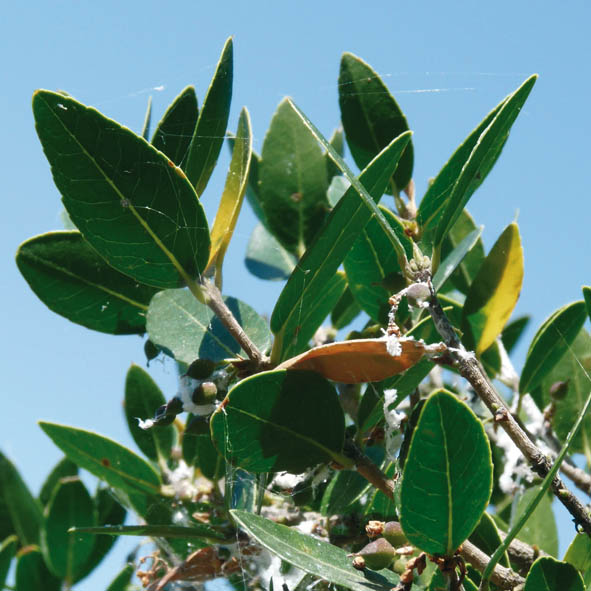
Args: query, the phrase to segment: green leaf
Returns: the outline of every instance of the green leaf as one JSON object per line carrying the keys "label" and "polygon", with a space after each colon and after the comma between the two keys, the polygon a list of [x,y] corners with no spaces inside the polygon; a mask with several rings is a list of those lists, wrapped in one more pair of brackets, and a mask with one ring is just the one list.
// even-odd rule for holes
{"label": "green leaf", "polygon": [[66,457],[63,457],[54,467],[45,480],[41,488],[38,499],[42,506],[45,507],[49,502],[56,486],[62,478],[78,475],[78,468],[75,463],[74,463]]}
{"label": "green leaf", "polygon": [[186,158],[183,163],[182,167],[198,195],[202,195],[215,166],[226,132],[232,95],[233,71],[233,42],[231,37],[226,41],[200,112]]}
{"label": "green leaf", "polygon": [[166,404],[166,400],[160,389],[147,372],[133,363],[127,373],[125,385],[124,411],[128,427],[135,442],[143,453],[150,459],[155,461],[160,457],[168,460],[172,448],[174,437],[174,429],[171,425],[165,426],[159,426],[144,430],[139,427],[138,420],[152,418],[159,407]]}
{"label": "green leaf", "polygon": [[287,562],[305,571],[331,583],[356,591],[387,591],[399,582],[399,577],[390,570],[372,571],[368,570],[360,571],[353,568],[346,551],[321,540],[300,533],[293,529],[248,512],[234,510],[230,512],[235,521],[253,538],[264,547]]}
{"label": "green leaf", "polygon": [[144,139],[148,140],[150,131],[151,120],[152,110],[152,97],[150,96],[148,100],[148,103],[142,130],[142,134],[141,134]]}
{"label": "green leaf", "polygon": [[37,296],[53,311],[84,327],[110,334],[141,334],[145,332],[145,316],[150,299],[159,290],[139,283],[109,266],[83,238],[78,231],[49,232],[33,238],[21,244],[17,252],[16,261],[21,273]]}
{"label": "green leaf", "polygon": [[533,564],[527,576],[524,591],[586,591],[581,576],[571,564],[565,562],[561,562],[550,557],[540,557]]}
{"label": "green leaf", "polygon": [[204,211],[184,173],[170,160],[139,136],[93,109],[61,94],[40,90],[33,96],[33,108],[38,135],[51,166],[54,180],[62,195],[62,201],[72,220],[92,247],[113,267],[138,281],[155,287],[170,288],[192,283],[204,268],[209,256],[209,233]]}
{"label": "green leaf", "polygon": [[39,539],[39,532],[42,521],[42,517],[40,505],[32,496],[16,468],[1,452],[0,455],[0,539],[3,539],[9,535],[14,533],[18,536],[20,545],[24,546],[37,543]]}
{"label": "green leaf", "polygon": [[99,534],[113,536],[139,536],[169,538],[178,538],[187,539],[198,538],[212,544],[223,542],[228,540],[228,535],[206,524],[194,523],[190,527],[170,525],[121,525],[90,527],[72,527],[72,533],[84,533]]}
{"label": "green leaf", "polygon": [[445,390],[438,390],[429,397],[421,412],[418,424],[414,432],[404,469],[400,492],[400,522],[406,536],[413,545],[427,553],[451,556],[458,547],[475,529],[487,505],[492,489],[492,479],[493,471],[490,448],[482,424],[467,405]]}
{"label": "green leaf", "polygon": [[[558,537],[556,524],[554,514],[552,508],[552,496],[549,494],[545,494],[519,533],[520,540],[528,544],[535,544],[545,552],[554,556],[558,555]],[[514,502],[511,513],[510,527],[512,527],[519,519],[531,500],[538,492],[537,487],[528,489],[523,493],[517,496]]]}
{"label": "green leaf", "polygon": [[252,135],[250,119],[247,109],[243,108],[240,115],[237,133],[234,139],[233,153],[220,203],[211,232],[211,249],[208,267],[215,264],[216,268],[216,282],[221,287],[221,270],[224,257],[233,233],[242,205],[248,182],[252,150]]}
{"label": "green leaf", "polygon": [[[355,241],[344,260],[344,265],[350,289],[361,307],[370,317],[377,322],[385,324],[390,308],[388,301],[391,294],[399,291],[407,285],[402,273],[396,251],[390,248],[390,243],[389,239],[375,218],[372,218]],[[396,234],[400,237],[404,237],[404,227],[398,218],[387,208],[379,206],[382,213]]]}
{"label": "green leaf", "polygon": [[[271,329],[276,335],[273,358],[279,361],[297,352],[308,340],[336,303],[337,296],[322,318],[316,313],[314,321],[307,319],[323,297],[327,300],[328,282],[334,281],[335,273],[351,247],[353,242],[374,215],[387,226],[390,238],[390,248],[394,248],[393,240],[403,248],[399,240],[370,195],[378,201],[384,188],[410,136],[407,134],[396,139],[367,167],[355,181],[331,212],[322,230],[297,265],[277,301],[271,317]],[[344,290],[344,280],[340,289]],[[400,250],[395,251],[401,256]],[[304,326],[307,330],[302,333]]]}
{"label": "green leaf", "polygon": [[264,141],[260,163],[258,192],[261,205],[264,211],[268,227],[284,248],[296,256],[300,257],[322,226],[329,207],[327,196],[328,182],[325,158],[312,133],[293,110],[288,99],[284,99],[277,108]]}
{"label": "green leaf", "polygon": [[84,485],[78,477],[68,477],[63,479],[55,489],[46,511],[45,521],[41,534],[41,547],[46,564],[56,576],[62,578],[70,585],[75,580],[92,553],[94,542],[93,536],[83,534],[73,535],[68,532],[69,528],[80,525],[92,526],[96,521],[96,517],[93,502]]}
{"label": "green leaf", "polygon": [[80,467],[85,469],[97,477],[104,480],[111,486],[133,494],[141,493],[158,494],[160,489],[160,478],[150,464],[123,446],[103,436],[84,430],[52,423],[41,421],[38,423],[44,431],[65,454]]}
{"label": "green leaf", "polygon": [[[469,540],[486,554],[490,556],[503,541],[492,517],[486,512],[484,512],[476,528],[469,537]],[[506,567],[510,567],[508,555],[505,552],[499,563]]]}
{"label": "green leaf", "polygon": [[[147,317],[147,329],[152,342],[174,356],[177,361],[189,364],[198,358],[216,361],[235,357],[241,353],[241,349],[222,323],[210,308],[199,302],[186,290],[166,290],[156,295],[151,301]],[[246,333],[260,350],[264,351],[269,348],[271,337],[266,322],[248,305],[232,297],[225,297],[224,301]]]}
{"label": "green leaf", "polygon": [[457,219],[473,193],[485,176],[493,166],[503,147],[510,129],[518,115],[537,79],[537,74],[529,78],[507,98],[490,123],[479,137],[453,185],[453,188],[448,196],[434,236],[434,244],[439,245]]}
{"label": "green leaf", "polygon": [[587,312],[587,314],[591,319],[591,287],[587,286],[583,286],[582,289],[585,303]]}
{"label": "green leaf", "polygon": [[344,416],[334,389],[329,382],[314,372],[277,370],[257,374],[242,381],[232,388],[223,403],[214,413],[210,421],[212,437],[218,450],[235,464],[251,472],[268,472],[287,471],[297,474],[317,464],[339,458],[340,464],[350,464],[341,456],[344,434]]}
{"label": "green leaf", "polygon": [[294,255],[285,250],[270,232],[266,229],[262,223],[258,223],[255,227],[251,235],[247,248],[245,259],[245,263],[248,270],[255,276],[261,279],[270,280],[286,280],[294,270],[297,260]]}
{"label": "green leaf", "polygon": [[327,196],[329,203],[331,207],[335,207],[347,190],[349,189],[350,185],[349,181],[342,175],[338,175],[333,177],[330,183],[329,187],[327,191]]}
{"label": "green leaf", "polygon": [[[395,502],[391,497],[387,496],[377,488],[371,488],[368,494],[368,500],[365,509],[364,514],[372,519],[378,519],[384,521],[391,520],[397,518],[397,514]],[[385,476],[390,479],[394,478],[398,467],[392,462],[383,469]]]}
{"label": "green leaf", "polygon": [[190,414],[187,419],[186,427],[184,433],[182,443],[182,451],[184,460],[190,465],[198,467],[202,474],[207,478],[213,481],[219,480],[225,473],[225,461],[223,457],[217,450],[212,441],[209,426],[208,419],[202,416],[198,417]]}
{"label": "green leaf", "polygon": [[512,312],[520,293],[523,279],[523,252],[517,224],[512,223],[504,230],[491,249],[472,284],[466,298],[463,309],[462,329],[464,333],[463,339],[468,348],[480,355],[491,346],[502,331]]}
{"label": "green leaf", "polygon": [[[341,117],[350,151],[358,167],[362,170],[385,147],[395,138],[409,129],[407,121],[400,108],[378,74],[366,63],[358,57],[350,53],[344,53],[341,61],[338,85]],[[409,142],[393,176],[394,186],[389,189],[396,193],[406,188],[412,177],[413,161],[413,144]]]}
{"label": "green leaf", "polygon": [[520,316],[506,325],[501,335],[501,341],[508,354],[510,354],[524,332],[531,319],[531,316]]}
{"label": "green leaf", "polygon": [[347,287],[334,307],[331,313],[331,322],[334,328],[339,330],[345,327],[355,319],[362,310],[360,306],[355,299],[349,287]]}
{"label": "green leaf", "polygon": [[591,539],[588,535],[581,533],[576,533],[564,556],[564,561],[573,565],[583,576],[591,570]]}
{"label": "green leaf", "polygon": [[587,318],[587,313],[584,301],[577,301],[562,307],[546,319],[535,335],[529,348],[521,375],[519,386],[519,393],[532,392],[552,370],[573,342]]}
{"label": "green leaf", "polygon": [[51,573],[46,566],[41,553],[37,546],[28,546],[18,555],[15,576],[15,591],[61,591],[62,582]]}
{"label": "green leaf", "polygon": [[466,257],[479,242],[483,226],[472,231],[464,237],[442,262],[439,267],[433,278],[433,286],[436,292],[440,290],[447,280],[459,267]]}
{"label": "green leaf", "polygon": [[171,159],[177,166],[181,165],[182,161],[188,150],[198,117],[198,105],[194,87],[188,85],[173,101],[158,124],[152,139],[152,145]]}
{"label": "green leaf", "polygon": [[125,566],[116,576],[106,589],[106,591],[126,591],[133,575],[135,571],[135,565],[130,563]]}
{"label": "green leaf", "polygon": [[[344,133],[342,128],[338,128],[333,131],[331,138],[330,136],[329,142],[340,156],[344,158]],[[325,154],[326,160],[327,172],[329,184],[333,185],[331,181],[337,175],[341,173],[334,163],[327,154]],[[329,196],[329,202],[330,200],[330,194]]]}
{"label": "green leaf", "polygon": [[0,589],[4,589],[6,580],[13,558],[15,557],[18,545],[18,536],[12,535],[3,540],[0,546]]}

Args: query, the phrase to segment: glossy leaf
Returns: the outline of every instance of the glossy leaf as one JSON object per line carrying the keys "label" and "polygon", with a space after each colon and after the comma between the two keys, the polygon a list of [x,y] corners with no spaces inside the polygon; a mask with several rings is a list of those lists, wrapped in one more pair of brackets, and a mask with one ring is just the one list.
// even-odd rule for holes
{"label": "glossy leaf", "polygon": [[327,191],[327,196],[329,203],[331,207],[335,207],[347,190],[349,189],[350,185],[349,181],[342,175],[337,175],[332,178],[331,182]]}
{"label": "glossy leaf", "polygon": [[209,543],[219,543],[227,540],[228,536],[218,530],[206,524],[194,523],[189,527],[170,525],[121,525],[90,527],[76,527],[72,528],[72,533],[80,533],[99,534],[111,536],[138,536],[187,539],[198,538],[203,539]]}
{"label": "glossy leaf", "polygon": [[532,392],[552,370],[573,342],[587,318],[587,313],[584,301],[577,301],[562,307],[546,319],[535,335],[529,348],[521,375],[519,386],[520,393]]}
{"label": "glossy leaf", "polygon": [[96,517],[93,502],[84,485],[78,477],[69,477],[62,480],[55,489],[47,509],[41,537],[41,546],[45,561],[53,574],[64,580],[71,585],[91,555],[94,543],[94,537],[87,534],[79,534],[73,535],[68,532],[69,528],[80,525],[91,526],[95,523]]}
{"label": "glossy leaf", "polygon": [[61,591],[62,582],[51,573],[46,566],[41,552],[37,546],[27,546],[18,554],[15,575],[15,591]]}
{"label": "glossy leaf", "polygon": [[566,562],[561,562],[550,557],[540,557],[533,564],[527,576],[524,591],[586,591],[581,576],[573,566]]}
{"label": "glossy leaf", "polygon": [[532,75],[517,89],[507,98],[486,129],[482,132],[456,180],[446,202],[434,236],[434,244],[439,245],[457,219],[473,193],[484,177],[493,166],[503,147],[510,129],[518,115],[537,79],[537,75]]}
{"label": "glossy leaf", "polygon": [[368,570],[360,571],[353,568],[351,559],[345,550],[292,529],[248,512],[232,510],[231,514],[234,519],[248,534],[264,547],[287,562],[305,571],[329,582],[356,591],[387,591],[399,582],[399,576],[387,569],[375,572]]}
{"label": "glossy leaf", "polygon": [[15,466],[0,452],[0,514],[1,518],[0,523],[0,540],[13,533],[18,536],[20,545],[24,546],[37,543],[39,539],[39,531],[42,521],[42,517],[40,505],[32,496]]}
{"label": "glossy leaf", "polygon": [[[470,541],[490,557],[501,543],[502,539],[492,517],[486,512],[484,512],[476,528],[469,537]],[[503,566],[510,567],[509,559],[506,552],[499,562]]]}
{"label": "glossy leaf", "polygon": [[[390,307],[388,300],[391,294],[397,292],[406,287],[406,282],[402,273],[396,251],[391,248],[389,239],[375,218],[372,218],[357,238],[344,260],[344,266],[350,288],[352,292],[364,311],[375,321],[381,323],[387,323],[387,317]],[[395,232],[403,241],[406,237],[401,221],[389,210],[380,205],[380,210]]]}
{"label": "glossy leaf", "polygon": [[215,166],[226,132],[232,95],[233,71],[233,41],[231,37],[226,41],[200,112],[186,157],[183,162],[182,167],[198,195],[202,195]]}
{"label": "glossy leaf", "polygon": [[132,364],[126,375],[124,405],[124,411],[128,427],[135,442],[141,451],[149,458],[155,461],[159,458],[168,459],[171,451],[174,439],[174,429],[172,425],[156,427],[144,430],[139,427],[139,419],[143,420],[152,418],[159,407],[166,404],[166,400],[160,389],[147,372],[137,365]]}
{"label": "glossy leaf", "polygon": [[295,268],[296,258],[286,250],[281,245],[269,231],[265,228],[263,224],[259,223],[254,229],[251,235],[247,248],[245,259],[245,263],[247,268],[252,274],[261,279],[270,280],[284,280],[288,278]]}
{"label": "glossy leaf", "polygon": [[387,338],[375,339],[360,339],[331,343],[313,348],[298,356],[287,360],[278,366],[278,369],[309,370],[319,373],[328,379],[347,384],[381,381],[394,375],[402,373],[420,361],[424,354],[425,348],[422,342],[411,339],[400,338],[397,342],[400,351],[393,355],[387,351]]}
{"label": "glossy leaf", "polygon": [[439,390],[429,397],[421,412],[418,423],[413,435],[404,469],[400,492],[400,522],[404,532],[411,543],[425,552],[450,556],[476,527],[487,505],[492,489],[492,465],[490,448],[482,424],[467,405],[445,390]]}
{"label": "glossy leaf", "polygon": [[331,322],[334,328],[340,330],[352,322],[362,310],[349,288],[347,288],[343,293],[331,312]]}
{"label": "glossy leaf", "polygon": [[[341,117],[350,151],[358,167],[362,169],[386,146],[395,138],[409,129],[405,116],[378,74],[366,63],[358,57],[350,53],[344,53],[341,60],[338,84]],[[396,193],[406,188],[412,177],[413,161],[413,144],[409,142],[393,176],[394,186],[388,188]]]}
{"label": "glossy leaf", "polygon": [[306,248],[312,241],[324,222],[329,207],[326,194],[328,185],[325,157],[311,132],[294,111],[286,98],[277,108],[264,141],[259,171],[259,183],[258,194],[269,228],[286,250],[299,257],[303,254]]}
{"label": "glossy leaf", "polygon": [[[558,537],[556,524],[554,514],[552,508],[552,498],[550,494],[545,494],[519,533],[520,540],[528,544],[535,544],[545,552],[554,556],[558,555]],[[537,488],[530,488],[516,498],[512,508],[510,526],[511,527],[517,522],[533,497],[538,493]]]}
{"label": "glossy leaf", "polygon": [[179,167],[188,150],[198,117],[198,105],[194,87],[188,85],[173,101],[158,124],[152,139],[152,145],[171,159]]}
{"label": "glossy leaf", "polygon": [[20,245],[15,258],[20,271],[36,295],[53,311],[76,323],[91,329],[111,334],[141,334],[145,332],[145,316],[150,299],[159,290],[141,284],[111,267],[89,245],[78,231],[69,231],[48,233],[30,239]]}
{"label": "glossy leaf", "polygon": [[586,590],[591,582],[591,538],[583,533],[576,533],[564,556],[564,561],[574,566],[584,578]]}
{"label": "glossy leaf", "polygon": [[128,587],[130,583],[135,570],[134,564],[130,563],[123,567],[123,568],[116,576],[106,589],[106,591],[127,591]]}
{"label": "glossy leaf", "polygon": [[[332,210],[322,231],[299,262],[275,304],[271,319],[271,330],[275,333],[274,358],[281,360],[295,353],[299,353],[320,324],[337,302],[337,296],[322,318],[317,313],[313,322],[305,317],[310,316],[322,298],[328,300],[327,287],[342,262],[354,241],[374,214],[389,228],[391,249],[394,240],[403,249],[400,242],[369,194],[377,201],[381,196],[385,186],[410,136],[399,137],[369,165]],[[343,280],[339,297],[346,284]],[[402,251],[397,250],[399,257]],[[328,149],[333,150],[327,143]]]}
{"label": "glossy leaf", "polygon": [[63,457],[54,467],[45,480],[41,488],[39,495],[39,501],[44,508],[49,502],[56,486],[62,478],[78,475],[78,468],[75,463],[74,463],[66,457]]}
{"label": "glossy leaf", "polygon": [[123,446],[101,435],[80,429],[41,421],[39,423],[42,429],[65,454],[80,467],[85,469],[97,477],[106,481],[109,485],[133,493],[138,493],[158,494],[160,489],[160,478],[150,464]]}
{"label": "glossy leaf", "polygon": [[232,157],[220,203],[211,232],[211,248],[208,266],[216,264],[216,280],[221,286],[221,269],[224,257],[234,230],[241,208],[243,199],[248,183],[252,149],[252,134],[249,113],[244,107],[240,115],[237,132],[234,141]]}
{"label": "glossy leaf", "polygon": [[13,558],[15,557],[18,546],[18,536],[12,535],[3,540],[0,546],[0,589],[4,589],[6,580]]}
{"label": "glossy leaf", "polygon": [[223,403],[214,413],[210,421],[212,437],[218,449],[234,464],[253,473],[287,471],[298,474],[311,466],[337,458],[344,464],[350,463],[340,455],[344,436],[344,416],[334,389],[326,380],[314,372],[275,370],[254,375],[240,382],[232,388]]}
{"label": "glossy leaf", "polygon": [[148,99],[148,103],[141,134],[144,139],[148,140],[150,132],[151,119],[152,111],[152,99],[151,95]]}
{"label": "glossy leaf", "polygon": [[492,345],[509,319],[520,293],[523,279],[523,251],[517,225],[513,222],[503,232],[491,249],[472,284],[464,303],[462,327],[464,334],[463,340],[468,347],[480,355]]}
{"label": "glossy leaf", "polygon": [[[151,301],[147,317],[147,329],[152,342],[173,356],[177,361],[189,364],[198,358],[218,361],[229,358],[234,358],[241,353],[240,347],[210,308],[196,300],[188,290],[166,290],[156,295]],[[265,351],[270,345],[270,334],[266,322],[248,305],[232,297],[225,297],[224,301],[245,331],[260,350]]]}
{"label": "glossy leaf", "polygon": [[170,160],[140,137],[97,111],[61,94],[40,90],[34,94],[33,107],[37,130],[46,156],[51,164],[54,181],[62,195],[62,201],[72,220],[92,247],[113,267],[142,283],[162,288],[175,287],[194,280],[204,268],[209,256],[209,233],[204,211],[184,173]]}

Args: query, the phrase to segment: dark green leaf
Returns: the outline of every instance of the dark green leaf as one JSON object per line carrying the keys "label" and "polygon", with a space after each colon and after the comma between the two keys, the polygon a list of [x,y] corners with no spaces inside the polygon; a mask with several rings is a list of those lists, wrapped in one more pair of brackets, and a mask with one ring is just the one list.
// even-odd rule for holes
{"label": "dark green leaf", "polygon": [[[368,494],[368,500],[364,514],[373,519],[378,519],[384,521],[391,519],[397,518],[396,506],[394,501],[391,497],[387,496],[377,488],[371,488]],[[396,465],[392,462],[384,468],[384,473],[389,479],[393,478],[396,472]]]}
{"label": "dark green leaf", "polygon": [[48,504],[55,488],[58,483],[62,478],[72,476],[78,476],[78,468],[75,463],[74,463],[66,457],[64,457],[56,464],[45,480],[43,484],[38,498],[40,503],[44,507]]}
{"label": "dark green leaf", "polygon": [[[338,83],[341,117],[350,151],[358,167],[362,170],[385,147],[395,138],[409,129],[406,119],[400,108],[380,77],[371,67],[358,57],[350,53],[345,53],[342,57]],[[389,187],[390,191],[398,192],[406,188],[412,177],[413,161],[413,144],[409,142],[393,176],[394,186]]]}
{"label": "dark green leaf", "polygon": [[254,229],[251,235],[247,248],[245,260],[246,267],[252,274],[261,279],[270,280],[284,280],[288,278],[295,268],[296,258],[292,254],[285,250],[269,231],[265,228],[263,224],[259,223]]}
{"label": "dark green leaf", "polygon": [[[471,542],[489,556],[495,551],[502,541],[501,537],[493,519],[487,512],[484,512],[476,528],[469,537],[469,541]],[[502,566],[510,567],[508,555],[505,553],[499,562]]]}
{"label": "dark green leaf", "polygon": [[387,568],[377,572],[368,570],[360,571],[353,568],[346,551],[342,549],[261,517],[247,512],[234,510],[230,512],[237,523],[253,538],[272,553],[277,555],[287,562],[309,573],[317,576],[329,582],[356,591],[387,591],[398,583],[399,577]]}
{"label": "dark green leaf", "polygon": [[186,157],[183,162],[182,167],[198,195],[202,195],[215,166],[226,132],[232,95],[233,69],[233,42],[230,36],[225,44],[200,112]]}
{"label": "dark green leaf", "polygon": [[503,147],[510,129],[518,115],[537,79],[537,74],[529,78],[507,98],[488,126],[479,137],[469,157],[463,166],[446,201],[434,238],[434,244],[439,245],[457,219],[473,193],[494,164]]}
{"label": "dark green leaf", "polygon": [[188,85],[174,100],[167,110],[156,128],[152,141],[153,146],[171,159],[177,166],[181,165],[183,159],[186,154],[193,135],[198,116],[198,106],[194,87]]}
{"label": "dark green leaf", "polygon": [[51,573],[46,566],[39,548],[35,546],[28,546],[18,555],[16,567],[15,580],[15,591],[60,591],[62,582]]}
{"label": "dark green leaf", "polygon": [[284,99],[280,104],[272,120],[263,145],[259,173],[259,198],[270,230],[286,250],[300,257],[322,226],[329,207],[327,196],[328,183],[325,158],[317,142],[311,132],[292,108],[288,100]]}
{"label": "dark green leaf", "polygon": [[347,470],[341,470],[335,474],[326,488],[322,497],[320,512],[325,516],[329,516],[342,513],[368,490],[370,486],[368,481],[355,471]]}
{"label": "dark green leaf", "polygon": [[584,299],[587,311],[587,315],[591,318],[591,287],[587,286],[583,286],[582,291],[583,291]]}
{"label": "dark green leaf", "polygon": [[[407,285],[401,270],[396,251],[391,248],[389,239],[376,219],[372,218],[357,238],[344,260],[344,265],[350,289],[364,311],[375,321],[383,324],[387,323],[387,318],[390,307],[388,300],[391,294],[399,291]],[[382,213],[396,234],[404,240],[404,228],[400,220],[387,208],[379,206]]]}
{"label": "dark green leaf", "polygon": [[74,527],[71,532],[78,533],[85,533],[100,534],[112,536],[141,536],[171,538],[181,538],[186,539],[195,538],[199,538],[203,539],[209,543],[219,543],[227,540],[228,536],[216,529],[208,525],[204,524],[195,523],[189,527],[169,525],[120,525],[96,527]]}
{"label": "dark green leaf", "polygon": [[[151,301],[147,317],[147,329],[151,340],[158,346],[174,356],[175,360],[188,364],[198,358],[218,361],[229,358],[235,358],[242,350],[219,319],[210,308],[196,300],[189,291],[179,289],[160,292]],[[259,349],[263,351],[269,348],[271,339],[270,333],[266,323],[250,306],[232,297],[225,297],[224,301],[247,334]]]}
{"label": "dark green leaf", "polygon": [[212,416],[210,423],[213,440],[220,451],[235,464],[251,472],[268,472],[287,471],[298,474],[311,466],[337,458],[343,464],[351,463],[341,456],[344,434],[344,416],[335,391],[329,382],[314,372],[277,370],[257,374],[242,381],[230,391],[224,402]]}
{"label": "dark green leaf", "polygon": [[418,424],[414,432],[404,470],[400,492],[400,523],[409,541],[418,548],[431,554],[440,554],[451,556],[458,547],[472,532],[480,520],[489,500],[492,489],[492,475],[493,471],[490,448],[482,424],[467,405],[445,390],[439,390],[429,397],[421,412]]}
{"label": "dark green leaf", "polygon": [[150,299],[159,290],[141,284],[111,267],[88,244],[77,231],[69,231],[48,233],[30,239],[20,245],[15,258],[20,271],[38,297],[53,311],[76,323],[91,329],[111,334],[141,334],[145,332],[145,316]]}
{"label": "dark green leaf", "polygon": [[[535,544],[545,552],[554,556],[558,555],[558,537],[556,524],[552,507],[552,498],[550,494],[546,494],[542,498],[532,514],[529,518],[524,526],[519,533],[520,540],[528,544]],[[510,526],[511,527],[517,522],[533,497],[538,493],[537,488],[530,488],[517,497],[512,508]]]}
{"label": "dark green leaf", "polygon": [[116,576],[106,589],[106,591],[126,591],[133,575],[135,571],[134,564],[127,564]]}
{"label": "dark green leaf", "polygon": [[540,557],[533,564],[527,576],[524,591],[586,591],[581,576],[573,566],[566,562],[561,562],[550,557]]}
{"label": "dark green leaf", "polygon": [[92,526],[96,521],[96,517],[93,502],[84,485],[78,477],[67,477],[62,480],[55,489],[47,509],[43,528],[41,534],[41,546],[46,564],[57,577],[62,578],[70,585],[75,581],[92,553],[94,542],[94,537],[86,534],[74,534],[68,533],[68,528],[76,526]]}
{"label": "dark green leaf", "polygon": [[331,313],[331,322],[334,328],[340,330],[352,322],[358,315],[361,311],[361,308],[355,299],[350,289],[347,287],[334,307]]}
{"label": "dark green leaf", "polygon": [[[436,569],[433,573],[432,577],[428,586],[427,591],[448,591],[449,587],[449,582],[440,570]],[[477,591],[477,587],[474,583],[470,578],[464,578],[462,585],[464,591]],[[468,573],[470,568],[468,565]]]}
{"label": "dark green leaf", "polygon": [[547,318],[534,337],[528,351],[519,384],[519,392],[524,393],[533,391],[551,371],[573,342],[587,318],[587,314],[584,300],[565,305]]}
{"label": "dark green leaf", "polygon": [[531,316],[522,316],[517,318],[506,325],[501,335],[501,340],[508,354],[510,354],[525,330],[531,319]]}
{"label": "dark green leaf", "polygon": [[[334,281],[335,273],[349,250],[353,242],[374,214],[387,226],[393,240],[401,246],[400,241],[366,190],[365,185],[375,200],[379,200],[389,177],[409,138],[409,134],[397,139],[377,157],[361,174],[359,180],[345,194],[330,214],[323,229],[297,265],[276,303],[271,319],[271,328],[277,337],[274,346],[274,358],[279,361],[295,353],[309,339],[325,317],[339,300],[337,296],[322,318],[317,314],[314,323],[306,319],[322,297],[326,300],[327,285],[329,281]],[[307,331],[303,335],[300,327],[307,326]],[[302,322],[302,315],[306,321]],[[390,249],[393,243],[391,238]]]}
{"label": "dark green leaf", "polygon": [[39,532],[42,521],[42,517],[40,505],[32,496],[16,468],[1,452],[0,455],[0,540],[15,532],[18,537],[20,544],[24,546],[37,543],[39,539]]}
{"label": "dark green leaf", "polygon": [[183,437],[182,447],[183,457],[188,464],[198,467],[202,474],[207,478],[213,481],[219,480],[225,473],[226,468],[224,458],[217,450],[212,441],[209,427],[209,423],[206,417],[196,417],[190,414],[187,420],[187,425]]}
{"label": "dark green leaf", "polygon": [[203,209],[184,173],[170,160],[140,137],[89,107],[61,94],[40,90],[34,94],[33,107],[37,130],[46,156],[51,164],[54,180],[62,195],[62,200],[72,220],[93,248],[112,266],[139,282],[163,288],[170,288],[192,283],[204,268],[209,256],[209,230]]}
{"label": "dark green leaf", "polygon": [[15,557],[18,545],[18,536],[12,535],[3,540],[0,546],[0,589],[4,589],[6,580],[13,558]]}
{"label": "dark green leaf", "polygon": [[80,429],[41,421],[39,424],[44,431],[65,454],[80,467],[87,470],[110,485],[133,494],[138,493],[158,494],[160,489],[160,480],[158,475],[152,467],[144,460],[123,446],[101,435]]}
{"label": "dark green leaf", "polygon": [[[341,157],[344,157],[344,133],[342,127],[334,130],[329,142]],[[326,153],[326,158],[327,172],[329,184],[332,184],[331,181],[335,175],[341,174],[338,168]]]}
{"label": "dark green leaf", "polygon": [[148,140],[150,132],[151,119],[152,111],[152,97],[150,96],[148,100],[148,103],[142,130],[142,134],[141,134],[144,139]]}
{"label": "dark green leaf", "polygon": [[572,564],[582,575],[588,571],[591,570],[591,538],[583,533],[576,533],[564,556],[564,561]]}
{"label": "dark green leaf", "polygon": [[170,454],[174,438],[174,429],[171,425],[165,426],[159,426],[144,430],[139,427],[138,419],[148,419],[152,417],[160,406],[166,404],[166,399],[159,388],[148,373],[133,363],[127,373],[125,385],[124,411],[129,430],[135,442],[143,453],[149,458],[155,461],[160,457],[167,460]]}

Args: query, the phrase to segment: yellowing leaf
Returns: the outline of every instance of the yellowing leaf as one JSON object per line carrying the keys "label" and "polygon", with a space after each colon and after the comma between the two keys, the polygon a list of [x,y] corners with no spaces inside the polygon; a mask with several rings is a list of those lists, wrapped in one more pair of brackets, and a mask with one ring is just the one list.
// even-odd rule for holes
{"label": "yellowing leaf", "polygon": [[501,332],[512,312],[519,296],[523,279],[523,253],[517,223],[511,223],[501,234],[483,263],[469,290],[463,309],[463,327],[465,344],[480,354],[490,346]]}
{"label": "yellowing leaf", "polygon": [[387,342],[385,338],[378,339],[363,339],[332,343],[314,348],[300,355],[285,361],[276,369],[312,370],[331,380],[351,384],[356,383],[380,381],[387,378],[405,371],[420,361],[424,354],[425,346],[422,342],[411,339],[402,338],[398,340],[399,350],[398,354],[392,355],[387,351]]}
{"label": "yellowing leaf", "polygon": [[211,233],[211,249],[208,267],[216,263],[216,283],[221,284],[221,268],[223,259],[235,227],[247,186],[252,152],[252,137],[250,119],[247,109],[243,107],[240,117],[236,136],[234,142],[232,157],[224,189]]}

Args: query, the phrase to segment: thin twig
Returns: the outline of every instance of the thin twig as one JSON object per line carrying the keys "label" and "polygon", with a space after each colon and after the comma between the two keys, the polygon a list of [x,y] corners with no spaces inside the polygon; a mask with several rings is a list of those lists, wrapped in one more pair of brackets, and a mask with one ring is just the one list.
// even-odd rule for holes
{"label": "thin twig", "polygon": [[[543,454],[520,427],[505,404],[492,385],[484,369],[473,353],[469,353],[464,349],[438,300],[430,280],[428,281],[432,295],[429,301],[429,309],[436,328],[448,347],[449,360],[458,370],[461,375],[468,381],[496,419],[527,460],[534,472],[543,478],[548,474],[552,466],[551,461]],[[591,536],[591,517],[583,504],[573,493],[568,490],[560,478],[556,476],[552,481],[551,487],[553,492],[570,513],[576,525],[581,526],[586,533]],[[443,363],[447,362],[444,356]]]}
{"label": "thin twig", "polygon": [[[490,579],[491,582],[502,589],[511,589],[525,582],[524,578],[509,568],[497,564],[494,569]],[[466,562],[471,564],[475,569],[482,573],[485,569],[490,559],[490,557],[472,543],[467,540],[461,545],[460,553]]]}
{"label": "thin twig", "polygon": [[346,442],[344,451],[345,455],[349,457],[354,461],[357,472],[375,487],[381,491],[390,498],[393,498],[394,486],[394,480],[388,478],[372,460],[362,452],[358,446],[351,442]]}

